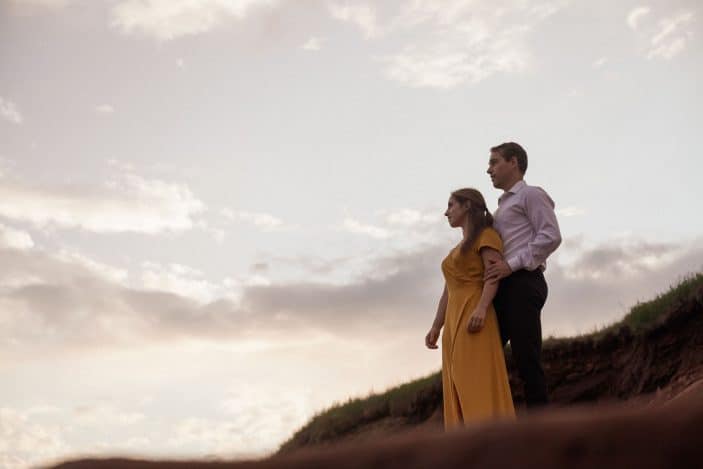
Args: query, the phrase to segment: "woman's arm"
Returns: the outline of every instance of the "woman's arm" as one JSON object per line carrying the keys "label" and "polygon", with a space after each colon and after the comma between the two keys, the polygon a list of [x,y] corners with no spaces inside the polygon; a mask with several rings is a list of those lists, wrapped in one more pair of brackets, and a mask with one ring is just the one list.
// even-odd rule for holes
{"label": "woman's arm", "polygon": [[425,344],[428,348],[435,349],[437,348],[436,342],[438,341],[440,331],[444,324],[448,297],[446,282],[445,284],[443,292],[440,298],[435,318],[431,327],[425,338]]}
{"label": "woman's arm", "polygon": [[445,316],[448,298],[448,293],[446,283],[445,284],[444,289],[439,301],[436,316],[434,321],[432,327],[435,327],[439,329],[443,326],[445,320]]}
{"label": "woman's arm", "polygon": [[[485,319],[485,315],[497,292],[499,280],[495,278],[492,278],[484,281],[482,292],[479,302],[469,319],[467,326],[468,332],[477,332],[482,329]],[[488,247],[483,247],[480,252],[485,269],[491,264],[503,260],[502,255],[495,249]]]}

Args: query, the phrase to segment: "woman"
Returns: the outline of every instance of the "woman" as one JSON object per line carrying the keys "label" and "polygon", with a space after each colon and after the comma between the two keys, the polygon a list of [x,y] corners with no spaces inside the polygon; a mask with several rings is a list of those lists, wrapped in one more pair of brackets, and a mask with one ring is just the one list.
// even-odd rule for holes
{"label": "woman", "polygon": [[484,268],[490,263],[501,259],[502,243],[499,235],[492,227],[493,219],[480,192],[469,187],[452,192],[445,215],[451,227],[462,227],[463,239],[444,259],[441,266],[445,279],[445,285],[434,322],[425,339],[427,348],[436,349],[440,331],[444,325],[442,336],[442,375],[444,403],[444,425],[446,430],[487,418],[515,416],[495,311],[492,304],[498,285],[497,281],[483,281]]}

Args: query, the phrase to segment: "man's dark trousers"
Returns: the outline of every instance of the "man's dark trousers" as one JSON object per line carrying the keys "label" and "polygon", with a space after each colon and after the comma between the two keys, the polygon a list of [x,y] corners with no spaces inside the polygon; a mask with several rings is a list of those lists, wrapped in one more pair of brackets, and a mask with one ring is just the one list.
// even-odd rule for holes
{"label": "man's dark trousers", "polygon": [[496,310],[503,347],[509,339],[511,344],[512,354],[520,376],[525,383],[525,398],[528,407],[535,407],[547,404],[548,400],[545,377],[541,362],[542,337],[541,332],[541,310],[547,298],[548,290],[543,274],[539,268],[533,271],[520,270],[501,280],[494,302],[494,306]]}

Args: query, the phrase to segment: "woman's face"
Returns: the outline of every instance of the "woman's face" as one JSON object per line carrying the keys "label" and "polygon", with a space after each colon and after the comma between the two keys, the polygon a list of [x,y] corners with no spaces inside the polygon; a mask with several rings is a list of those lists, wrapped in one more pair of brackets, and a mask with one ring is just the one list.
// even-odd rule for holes
{"label": "woman's face", "polygon": [[447,218],[448,222],[451,227],[458,227],[463,226],[466,222],[468,214],[468,207],[459,203],[452,195],[448,201],[447,209],[444,214]]}

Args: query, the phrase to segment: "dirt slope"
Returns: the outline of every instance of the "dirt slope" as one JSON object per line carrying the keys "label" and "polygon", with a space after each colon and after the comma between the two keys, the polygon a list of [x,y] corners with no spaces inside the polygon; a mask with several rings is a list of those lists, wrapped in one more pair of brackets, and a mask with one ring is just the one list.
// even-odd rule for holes
{"label": "dirt slope", "polygon": [[[698,379],[703,379],[703,287],[699,287],[690,295],[677,301],[659,316],[659,320],[644,330],[634,333],[626,326],[597,338],[590,336],[552,341],[545,344],[543,358],[553,408],[580,403],[605,402],[623,402],[631,406],[667,400]],[[364,413],[357,423],[342,432],[321,431],[313,421],[296,434],[280,448],[283,453],[311,445],[330,444],[348,440],[359,441],[418,428],[442,430],[442,400],[441,383],[439,375],[431,383],[416,392],[412,399],[390,410]],[[507,358],[514,401],[520,413],[524,401],[521,384],[511,359]]]}

